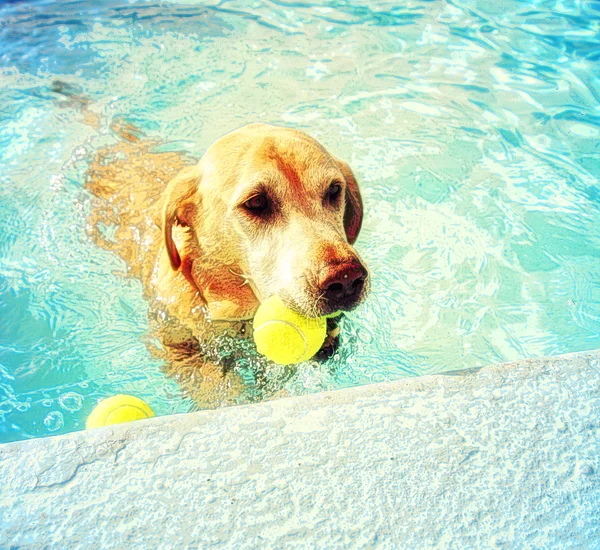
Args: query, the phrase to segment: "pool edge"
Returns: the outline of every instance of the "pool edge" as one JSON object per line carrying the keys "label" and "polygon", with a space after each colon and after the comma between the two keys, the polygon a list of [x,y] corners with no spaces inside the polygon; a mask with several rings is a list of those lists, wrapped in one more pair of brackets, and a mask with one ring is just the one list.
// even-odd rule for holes
{"label": "pool edge", "polygon": [[[174,531],[174,546],[212,543],[250,547],[294,541],[309,544],[322,540],[330,546],[378,541],[385,546],[423,542],[440,545],[449,534],[448,527],[431,525],[430,511],[442,517],[455,509],[450,503],[443,510],[434,505],[404,520],[411,528],[393,529],[403,518],[402,508],[390,508],[387,518],[378,517],[378,510],[396,496],[413,510],[423,498],[410,488],[419,487],[429,497],[433,486],[442,501],[449,492],[468,492],[467,504],[477,503],[481,515],[481,498],[525,500],[532,506],[524,483],[522,496],[498,487],[495,496],[484,486],[468,488],[490,474],[481,468],[497,455],[502,465],[518,456],[523,463],[530,459],[546,465],[546,471],[534,473],[518,467],[510,476],[499,470],[508,487],[514,478],[536,478],[531,488],[552,484],[557,495],[567,495],[576,479],[595,500],[599,492],[589,488],[598,470],[598,440],[582,443],[581,438],[590,423],[581,411],[596,412],[600,387],[600,350],[551,357],[535,358],[470,369],[207,411],[161,417],[105,428],[0,445],[0,524],[9,525],[0,539],[2,546],[35,544],[43,541],[118,546],[132,540],[146,545],[159,541],[166,531]],[[463,544],[479,544],[498,536],[513,544],[506,522],[512,511],[499,506],[491,523],[475,530],[464,521],[451,531]],[[334,518],[327,510],[340,494],[356,508],[337,515],[335,530],[329,527],[316,538],[320,522],[306,530],[299,518],[314,518],[314,502],[319,502],[325,517]],[[377,502],[384,485],[386,496],[378,505],[369,506],[367,516],[354,520],[363,497]],[[559,535],[547,526],[528,542],[557,543]],[[446,474],[421,467],[433,456],[443,457]],[[353,472],[361,478],[356,488],[340,484],[339,472]],[[222,513],[231,518],[252,517],[255,526],[222,523]],[[549,516],[563,515],[564,521],[573,520],[572,512],[564,508],[545,510]],[[298,496],[292,515],[272,512]],[[591,530],[579,511],[577,537]],[[266,504],[276,519],[269,522],[264,510],[257,518],[255,508]],[[301,465],[307,476],[300,485],[292,472]],[[182,504],[195,512],[193,524],[187,524]],[[261,484],[269,487],[261,499],[254,498]],[[479,441],[483,433],[494,434],[486,445]],[[533,532],[525,516],[521,532]],[[317,466],[332,470],[324,476]],[[530,522],[540,522],[537,510]],[[561,417],[554,426],[552,416]]]}

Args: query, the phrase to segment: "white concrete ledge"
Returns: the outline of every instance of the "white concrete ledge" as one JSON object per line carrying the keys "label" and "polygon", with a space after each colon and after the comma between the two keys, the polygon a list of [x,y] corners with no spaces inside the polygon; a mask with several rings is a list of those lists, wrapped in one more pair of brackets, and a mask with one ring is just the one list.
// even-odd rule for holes
{"label": "white concrete ledge", "polygon": [[160,418],[94,431],[0,445],[0,548],[167,548],[196,547],[267,548],[288,546],[329,548],[368,547],[388,548],[445,547],[600,547],[600,351],[499,365],[452,375],[431,376],[259,404]]}

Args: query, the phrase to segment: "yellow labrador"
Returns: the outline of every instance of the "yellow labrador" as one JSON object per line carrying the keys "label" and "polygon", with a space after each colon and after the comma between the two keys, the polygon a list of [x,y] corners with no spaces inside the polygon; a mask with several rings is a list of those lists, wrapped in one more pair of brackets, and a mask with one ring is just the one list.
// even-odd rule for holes
{"label": "yellow labrador", "polygon": [[[357,182],[349,166],[329,153],[323,146],[302,131],[264,124],[249,124],[216,140],[198,163],[174,152],[161,152],[156,142],[140,139],[133,128],[116,124],[112,127],[122,138],[117,144],[100,150],[89,170],[87,187],[98,199],[92,212],[91,229],[96,242],[125,258],[131,274],[141,279],[166,356],[166,371],[181,383],[185,392],[205,408],[235,399],[241,385],[240,380],[220,362],[213,344],[221,333],[246,337],[251,333],[250,322],[261,300],[277,293],[289,307],[305,315],[316,316],[353,309],[363,300],[368,288],[368,271],[353,246],[362,225],[363,207]],[[319,355],[330,356],[337,342],[337,324],[330,320],[329,335]],[[73,99],[74,95],[63,89],[55,90]],[[87,102],[79,103],[86,115]]]}

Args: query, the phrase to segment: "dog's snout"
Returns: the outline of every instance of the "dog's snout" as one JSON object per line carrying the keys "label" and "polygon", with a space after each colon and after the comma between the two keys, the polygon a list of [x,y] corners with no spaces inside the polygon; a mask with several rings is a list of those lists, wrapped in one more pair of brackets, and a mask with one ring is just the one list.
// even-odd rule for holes
{"label": "dog's snout", "polygon": [[348,264],[342,264],[328,270],[320,285],[323,296],[329,307],[333,311],[337,309],[350,309],[359,302],[365,283],[367,273],[364,267],[359,263],[355,261]]}

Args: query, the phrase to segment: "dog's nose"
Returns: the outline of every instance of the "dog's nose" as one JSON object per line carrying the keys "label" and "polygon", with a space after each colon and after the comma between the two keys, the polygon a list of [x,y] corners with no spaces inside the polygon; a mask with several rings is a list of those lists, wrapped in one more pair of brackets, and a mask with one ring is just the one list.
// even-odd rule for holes
{"label": "dog's nose", "polygon": [[349,309],[356,305],[360,299],[367,275],[365,268],[359,262],[353,262],[340,265],[329,271],[321,283],[320,287],[324,298],[332,311],[339,309]]}

